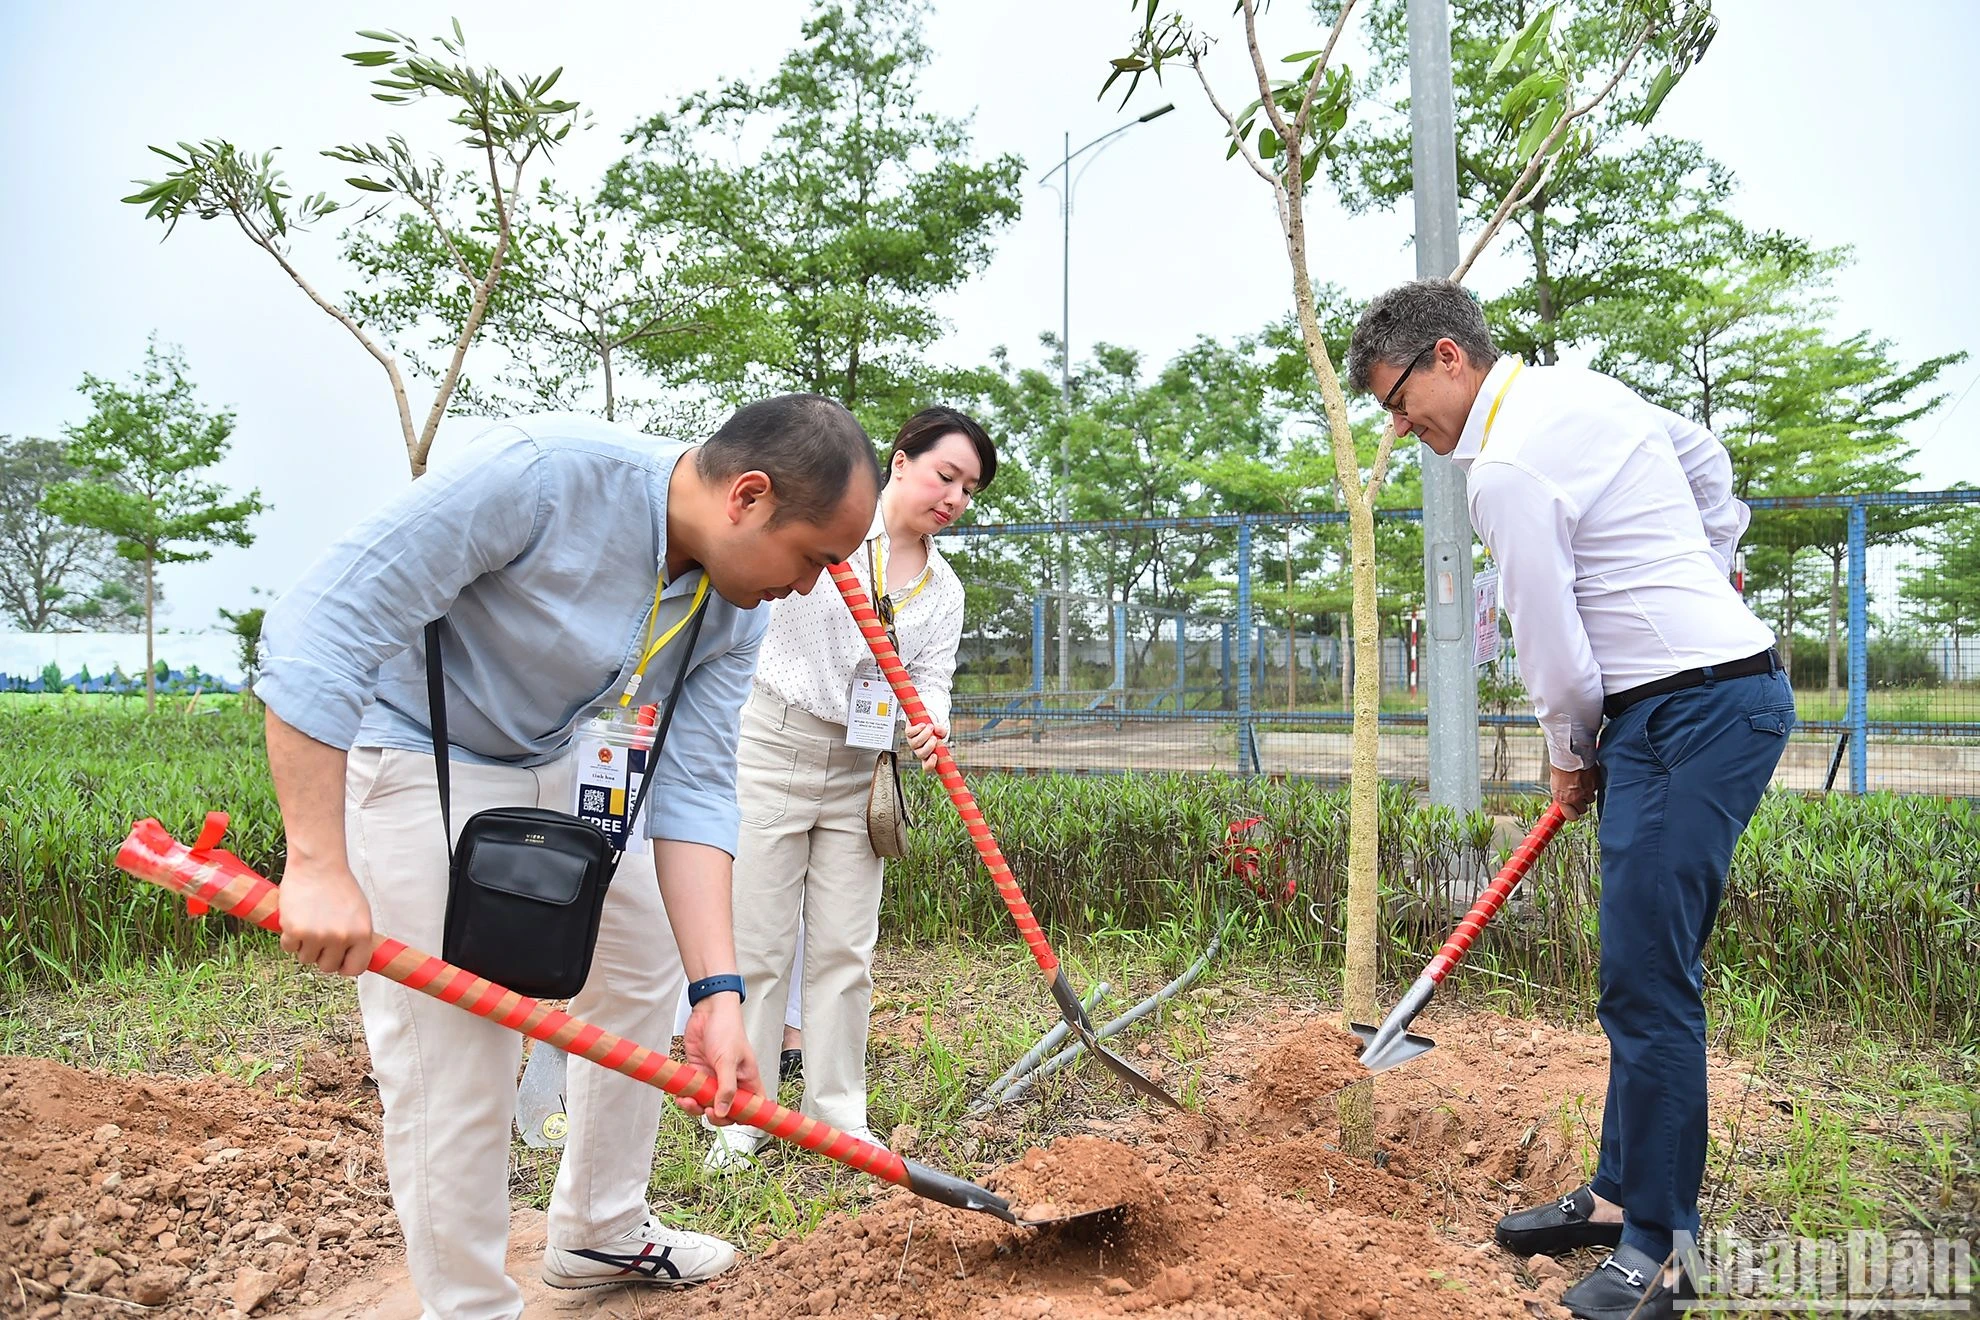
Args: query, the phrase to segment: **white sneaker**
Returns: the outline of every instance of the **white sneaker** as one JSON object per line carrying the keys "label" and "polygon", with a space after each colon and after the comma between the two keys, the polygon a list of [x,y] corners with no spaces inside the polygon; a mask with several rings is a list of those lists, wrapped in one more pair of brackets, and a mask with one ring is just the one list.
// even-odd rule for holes
{"label": "white sneaker", "polygon": [[708,1281],[729,1270],[736,1263],[737,1251],[725,1241],[714,1236],[669,1228],[650,1215],[637,1230],[599,1247],[569,1250],[547,1245],[540,1277],[545,1284],[562,1289],[578,1289],[620,1284],[649,1284],[667,1287],[684,1287]]}
{"label": "white sneaker", "polygon": [[770,1139],[767,1133],[755,1128],[739,1124],[713,1127],[713,1139],[704,1160],[704,1170],[713,1173],[730,1173],[752,1166],[755,1162],[754,1157]]}

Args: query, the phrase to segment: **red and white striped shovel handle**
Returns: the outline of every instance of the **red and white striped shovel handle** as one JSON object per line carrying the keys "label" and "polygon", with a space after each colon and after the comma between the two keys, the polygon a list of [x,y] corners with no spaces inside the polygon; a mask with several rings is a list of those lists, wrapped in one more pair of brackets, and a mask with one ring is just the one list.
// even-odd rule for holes
{"label": "red and white striped shovel handle", "polygon": [[1494,880],[1480,896],[1428,965],[1423,975],[1433,982],[1438,982],[1461,961],[1478,935],[1529,871],[1535,860],[1565,822],[1566,816],[1557,802],[1551,804],[1513,852]]}
{"label": "red and white striped shovel handle", "polygon": [[[367,970],[629,1077],[705,1106],[712,1103],[718,1082],[708,1073],[602,1029],[391,938],[374,935]],[[176,842],[155,818],[138,821],[117,854],[117,865],[137,878],[176,892],[192,903],[212,907],[279,934],[279,890],[232,855],[214,848],[219,832],[211,815],[197,851]],[[785,1108],[757,1094],[738,1089],[729,1117],[900,1187],[914,1184],[907,1162],[894,1153]]]}
{"label": "red and white striped shovel handle", "polygon": [[[1051,978],[1060,966],[947,745],[937,743],[937,776],[958,812],[1001,897],[1041,970]],[[911,724],[924,724],[932,721],[865,590],[847,563],[839,562],[827,568]]]}

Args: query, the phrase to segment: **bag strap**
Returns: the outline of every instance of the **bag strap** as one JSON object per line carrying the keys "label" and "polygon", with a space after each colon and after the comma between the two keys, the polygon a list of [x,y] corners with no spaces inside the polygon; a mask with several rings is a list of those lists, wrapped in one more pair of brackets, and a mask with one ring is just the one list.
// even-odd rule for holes
{"label": "bag strap", "polygon": [[[453,839],[450,816],[450,776],[443,662],[438,619],[425,625],[428,711],[444,835],[451,865],[453,853]],[[628,816],[628,829],[636,821],[652,781],[694,653],[694,648],[707,612],[705,594],[690,619],[679,665],[656,728],[653,745],[648,754],[647,770]],[[614,852],[613,865],[617,865],[622,852]]]}
{"label": "bag strap", "polygon": [[[705,598],[696,610],[688,628],[680,661],[656,728],[653,745],[648,755],[646,772],[626,818],[628,835],[637,823],[648,792],[657,774],[659,760],[693,657],[695,644],[707,611]],[[623,856],[623,849],[614,851],[613,870]]]}
{"label": "bag strap", "polygon": [[427,689],[430,727],[444,834],[451,866],[453,854],[453,840],[450,817],[450,785],[447,724],[439,620],[428,622],[425,628]]}

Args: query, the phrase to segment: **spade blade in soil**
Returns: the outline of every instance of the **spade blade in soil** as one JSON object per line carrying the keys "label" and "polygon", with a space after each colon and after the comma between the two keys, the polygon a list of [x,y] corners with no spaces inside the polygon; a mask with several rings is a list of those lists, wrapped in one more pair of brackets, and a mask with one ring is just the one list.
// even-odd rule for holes
{"label": "spade blade in soil", "polygon": [[[1125,1205],[1109,1205],[1072,1213],[1049,1213],[1041,1217],[1034,1217],[1028,1212],[1019,1216],[1017,1221],[1020,1226],[1039,1229],[1073,1226],[1079,1228],[1104,1227],[1118,1222],[1125,1215]],[[1048,1212],[1054,1208],[1047,1206]]]}
{"label": "spade blade in soil", "polygon": [[1393,1034],[1385,1041],[1377,1044],[1381,1029],[1358,1023],[1351,1023],[1351,1029],[1363,1042],[1363,1050],[1360,1056],[1361,1065],[1370,1073],[1385,1071],[1410,1061],[1434,1048],[1435,1042],[1428,1037],[1406,1032]]}

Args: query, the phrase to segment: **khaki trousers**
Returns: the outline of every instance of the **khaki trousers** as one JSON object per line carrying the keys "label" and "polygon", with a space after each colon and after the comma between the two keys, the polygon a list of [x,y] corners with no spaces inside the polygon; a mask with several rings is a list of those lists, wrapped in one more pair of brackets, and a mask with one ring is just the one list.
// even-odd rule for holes
{"label": "khaki trousers", "polygon": [[[522,1294],[503,1269],[509,1218],[510,1133],[523,1036],[373,974],[357,980],[364,1027],[384,1110],[383,1146],[394,1206],[404,1233],[410,1274],[428,1320],[513,1320],[522,1313]],[[441,952],[448,877],[432,756],[403,749],[353,749],[347,775],[347,842],[352,869],[370,904],[375,929],[435,955]],[[599,1245],[640,1225],[649,1212],[645,1197],[664,1098],[659,1091],[575,1057],[569,1063],[567,1103],[571,1124],[549,1211],[548,1239],[564,1249]],[[664,1050],[683,974],[650,859],[628,858],[607,893],[590,977],[570,1006],[571,1013],[640,1043]],[[567,759],[534,769],[452,762],[451,820],[456,830],[474,813],[499,805],[569,809],[571,763]]]}
{"label": "khaki trousers", "polygon": [[734,902],[737,957],[747,987],[744,1020],[758,1064],[773,1074],[781,1042],[788,979],[803,919],[802,1008],[805,1113],[842,1129],[864,1130],[867,1125],[865,1060],[872,991],[871,965],[876,942],[884,863],[867,842],[865,808],[876,753],[846,746],[844,728],[787,705],[758,687],[744,707],[739,748],[738,797],[743,826],[735,871]]}

